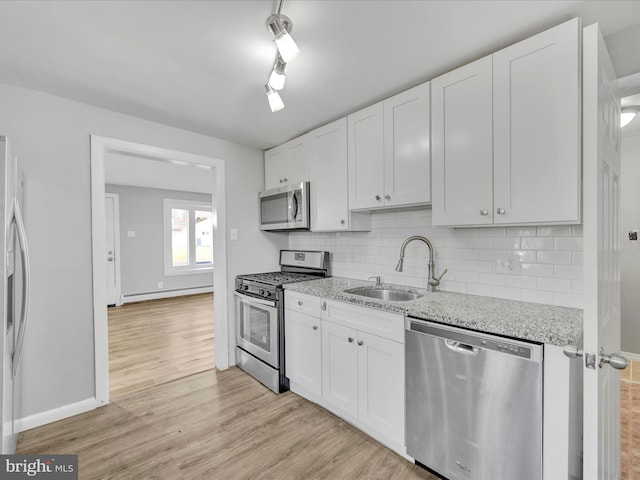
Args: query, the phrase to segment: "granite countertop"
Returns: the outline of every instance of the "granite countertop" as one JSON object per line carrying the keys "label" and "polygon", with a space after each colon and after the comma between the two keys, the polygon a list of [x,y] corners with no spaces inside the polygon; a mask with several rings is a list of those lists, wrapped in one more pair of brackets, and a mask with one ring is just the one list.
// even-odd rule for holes
{"label": "granite countertop", "polygon": [[284,289],[367,307],[389,311],[455,326],[536,342],[562,346],[576,343],[581,335],[583,328],[583,311],[579,309],[447,292],[429,292],[423,289],[383,283],[384,288],[408,291],[425,295],[417,300],[399,302],[381,300],[345,293],[345,289],[367,286],[373,286],[374,282],[336,277],[286,284]]}

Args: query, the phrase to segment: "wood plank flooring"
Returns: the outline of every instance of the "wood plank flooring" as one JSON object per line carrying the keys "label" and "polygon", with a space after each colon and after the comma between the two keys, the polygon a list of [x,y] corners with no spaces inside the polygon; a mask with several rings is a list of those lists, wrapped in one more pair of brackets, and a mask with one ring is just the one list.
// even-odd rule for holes
{"label": "wood plank flooring", "polygon": [[110,396],[112,400],[127,394],[210,369],[215,365],[214,354],[213,293],[204,294],[126,304],[119,307],[112,307],[108,309],[110,372]]}
{"label": "wood plank flooring", "polygon": [[83,480],[123,479],[222,480],[247,479],[426,479],[435,480],[434,476],[405,460],[323,409],[290,392],[276,395],[236,367],[223,371],[211,370],[122,396],[105,407],[22,433],[18,445],[18,453],[73,453],[79,455],[79,478]]}

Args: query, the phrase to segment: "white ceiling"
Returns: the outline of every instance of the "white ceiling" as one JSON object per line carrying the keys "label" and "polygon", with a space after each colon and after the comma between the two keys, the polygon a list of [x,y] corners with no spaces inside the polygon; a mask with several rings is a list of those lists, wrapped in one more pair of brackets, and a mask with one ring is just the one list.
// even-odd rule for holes
{"label": "white ceiling", "polygon": [[514,0],[510,1],[330,0],[285,0],[282,11],[294,21],[293,35],[302,52],[287,68],[287,84],[282,94],[286,109],[271,114],[266,101],[263,87],[276,54],[271,35],[265,26],[265,19],[278,8],[275,0],[185,1],[4,1],[0,1],[0,81],[58,95],[131,115],[260,148],[272,146],[573,17],[582,16],[584,26],[599,21],[611,52],[619,77],[640,72],[640,1],[574,1]]}

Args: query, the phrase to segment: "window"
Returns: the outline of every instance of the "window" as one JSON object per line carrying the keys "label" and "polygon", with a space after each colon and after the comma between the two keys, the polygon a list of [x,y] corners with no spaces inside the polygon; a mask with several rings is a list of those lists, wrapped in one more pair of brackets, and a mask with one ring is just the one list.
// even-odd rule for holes
{"label": "window", "polygon": [[213,249],[212,226],[213,216],[211,204],[184,200],[164,199],[164,251],[165,275],[174,275],[200,273],[204,270],[211,270],[213,266]]}

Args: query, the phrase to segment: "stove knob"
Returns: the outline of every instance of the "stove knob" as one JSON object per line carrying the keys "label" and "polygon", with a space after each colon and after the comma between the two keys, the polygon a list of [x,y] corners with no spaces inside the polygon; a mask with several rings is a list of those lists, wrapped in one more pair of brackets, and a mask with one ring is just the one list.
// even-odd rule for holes
{"label": "stove knob", "polygon": [[244,289],[245,291],[249,290],[249,286],[247,285],[243,285],[242,289],[243,287],[243,291]]}
{"label": "stove knob", "polygon": [[266,297],[271,297],[272,294],[271,291],[266,291],[265,293]]}
{"label": "stove knob", "polygon": [[260,295],[264,295],[265,293],[264,289],[260,289],[259,292]]}

